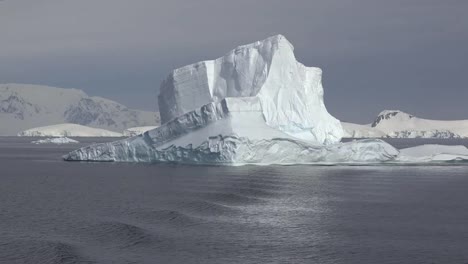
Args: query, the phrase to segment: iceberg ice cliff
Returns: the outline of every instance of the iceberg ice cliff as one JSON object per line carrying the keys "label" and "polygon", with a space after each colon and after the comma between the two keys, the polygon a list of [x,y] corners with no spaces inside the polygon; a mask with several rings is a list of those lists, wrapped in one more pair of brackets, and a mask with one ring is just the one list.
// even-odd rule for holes
{"label": "iceberg ice cliff", "polygon": [[158,98],[162,124],[212,102],[218,103],[227,98],[241,98],[233,103],[243,110],[254,110],[263,116],[264,122],[268,126],[300,139],[322,143],[335,143],[341,140],[343,131],[339,122],[327,112],[323,101],[322,72],[319,68],[307,67],[296,61],[292,44],[281,34],[255,43],[238,47],[219,59],[197,63],[174,70],[162,84],[160,94]]}
{"label": "iceberg ice cliff", "polygon": [[168,162],[216,164],[307,164],[391,162],[399,160],[400,151],[380,140],[367,140],[339,143],[344,133],[340,122],[327,112],[323,99],[322,72],[319,68],[307,67],[296,61],[292,44],[283,35],[277,35],[255,43],[238,47],[219,59],[200,62],[174,70],[162,84],[158,99],[162,126],[130,138],[113,142],[93,145],[73,151],[64,157],[65,160],[90,161]]}

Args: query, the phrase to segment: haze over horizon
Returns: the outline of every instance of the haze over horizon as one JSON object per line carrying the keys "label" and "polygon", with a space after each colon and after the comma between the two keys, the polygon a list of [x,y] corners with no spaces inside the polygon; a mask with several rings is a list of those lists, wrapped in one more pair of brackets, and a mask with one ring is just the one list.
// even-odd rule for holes
{"label": "haze over horizon", "polygon": [[399,109],[420,117],[436,119],[468,119],[468,109],[465,102],[468,97],[467,77],[468,67],[468,20],[465,16],[468,2],[457,0],[438,1],[434,0],[392,1],[377,0],[282,1],[276,0],[251,2],[246,0],[230,1],[203,0],[199,1],[103,0],[62,1],[57,0],[0,0],[0,32],[2,39],[0,54],[0,83],[28,83],[81,89],[89,94],[114,99],[131,107],[147,110],[156,110],[156,98],[160,83],[172,69],[202,60],[217,58],[239,45],[250,43],[277,34],[284,34],[295,47],[297,60],[307,65],[324,69],[323,81],[326,105],[331,114],[342,120],[369,124],[382,109]]}

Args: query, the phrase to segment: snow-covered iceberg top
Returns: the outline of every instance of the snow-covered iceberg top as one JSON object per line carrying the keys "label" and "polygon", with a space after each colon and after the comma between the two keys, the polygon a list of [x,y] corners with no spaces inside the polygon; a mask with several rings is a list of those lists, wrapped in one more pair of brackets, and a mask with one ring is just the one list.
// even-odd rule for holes
{"label": "snow-covered iceberg top", "polygon": [[102,129],[88,127],[86,126],[75,124],[65,123],[67,124],[61,124],[41,127],[29,129],[18,133],[18,136],[41,137],[120,137],[124,136],[120,133]]}
{"label": "snow-covered iceberg top", "polygon": [[30,143],[35,144],[72,144],[79,143],[79,141],[65,137],[59,137],[57,138],[49,138],[33,141]]}

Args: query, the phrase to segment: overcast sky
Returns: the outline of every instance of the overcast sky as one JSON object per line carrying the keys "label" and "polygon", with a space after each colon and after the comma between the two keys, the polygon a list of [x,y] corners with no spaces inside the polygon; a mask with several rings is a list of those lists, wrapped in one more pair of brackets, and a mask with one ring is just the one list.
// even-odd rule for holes
{"label": "overcast sky", "polygon": [[81,89],[88,93],[116,100],[134,108],[155,110],[159,85],[171,69],[198,61],[217,58],[239,45],[253,42],[281,32],[295,45],[296,56],[304,65],[321,67],[324,71],[325,102],[329,111],[339,119],[363,123],[370,122],[382,109],[400,109],[422,117],[441,119],[468,119],[468,0],[462,0],[278,0],[167,0],[0,0],[0,83],[29,83]]}

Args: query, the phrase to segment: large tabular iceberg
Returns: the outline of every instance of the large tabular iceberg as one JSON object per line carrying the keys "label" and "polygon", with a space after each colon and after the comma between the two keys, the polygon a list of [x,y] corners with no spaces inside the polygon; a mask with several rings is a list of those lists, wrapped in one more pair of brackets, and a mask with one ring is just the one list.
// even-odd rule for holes
{"label": "large tabular iceberg", "polygon": [[73,151],[63,158],[68,160],[103,161],[170,162],[217,164],[281,164],[346,163],[390,162],[399,160],[399,151],[381,140],[368,140],[345,143],[339,143],[343,135],[341,123],[327,112],[323,99],[322,72],[319,68],[307,67],[296,61],[291,43],[283,36],[279,35],[251,44],[238,47],[219,59],[197,63],[174,70],[162,84],[159,99],[162,126],[134,137],[114,142],[94,145]]}

